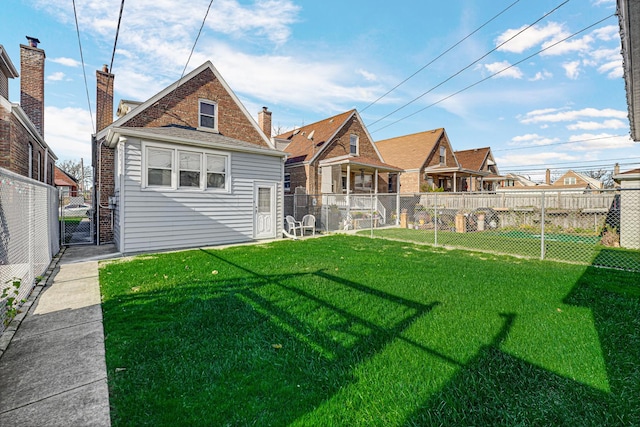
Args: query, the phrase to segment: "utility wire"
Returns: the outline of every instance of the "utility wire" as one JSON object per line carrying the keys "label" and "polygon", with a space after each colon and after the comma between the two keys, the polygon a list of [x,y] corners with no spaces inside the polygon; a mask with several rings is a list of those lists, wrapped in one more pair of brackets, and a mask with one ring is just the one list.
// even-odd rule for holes
{"label": "utility wire", "polygon": [[518,65],[547,50],[552,48],[561,43],[596,26],[610,18],[617,15],[614,13],[564,38],[530,55],[525,58],[498,71],[478,81],[431,104],[395,121],[373,131],[370,133],[374,133],[393,125],[417,114],[452,97],[500,74],[505,71]]}
{"label": "utility wire", "polygon": [[378,98],[360,110],[361,113],[381,100],[422,71],[436,61],[459,45],[484,27],[504,13],[513,6],[521,0],[517,0],[511,4],[493,17],[477,28],[472,32],[444,51],[422,67],[396,85]]}
{"label": "utility wire", "polygon": [[[640,160],[640,157],[624,157],[626,158],[603,159],[588,161],[562,162],[556,163],[534,164],[520,167],[516,166],[512,168],[504,167],[503,165],[502,169],[519,170],[526,171],[531,170],[535,170],[536,167],[543,168],[547,168],[550,166],[557,166],[557,169],[569,167],[565,165],[583,165],[586,163],[599,163],[599,165],[603,165],[608,164],[603,162],[613,162],[633,160]],[[638,163],[636,162],[631,162],[627,163],[619,163],[622,165],[630,165]],[[594,165],[589,166],[591,167],[598,166],[598,164]],[[586,166],[578,166],[581,167],[588,167]]]}
{"label": "utility wire", "polygon": [[452,79],[471,67],[497,50],[539,22],[555,12],[571,0],[566,0],[554,8],[535,21],[516,33],[511,37],[498,45],[480,57],[447,78],[420,95],[384,116],[367,125],[367,126],[371,126],[379,122],[405,108],[431,92]]}
{"label": "utility wire", "polygon": [[91,107],[91,103],[89,93],[85,64],[83,56],[83,52],[80,35],[75,0],[72,0],[75,23],[80,54],[84,78],[85,87],[86,91],[88,105],[90,116],[92,129],[94,134],[96,133],[96,128],[93,119],[93,115]]}
{"label": "utility wire", "polygon": [[109,70],[110,73],[112,73],[113,64],[115,55],[118,38],[120,27],[123,11],[124,4],[125,0],[122,0],[121,3],[119,15],[116,32],[114,44],[112,54]]}
{"label": "utility wire", "polygon": [[512,151],[532,148],[536,148],[561,145],[572,144],[582,142],[586,142],[605,139],[610,139],[627,136],[628,135],[614,135],[601,137],[597,137],[585,139],[570,141],[556,143],[542,144],[536,145],[536,144],[517,147],[500,149],[492,150],[492,152]]}

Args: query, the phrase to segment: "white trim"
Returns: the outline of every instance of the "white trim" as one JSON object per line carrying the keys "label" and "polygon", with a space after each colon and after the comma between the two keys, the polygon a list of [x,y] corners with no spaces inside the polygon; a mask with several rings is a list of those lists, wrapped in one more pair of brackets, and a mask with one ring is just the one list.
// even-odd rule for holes
{"label": "white trim", "polygon": [[[198,98],[198,125],[197,129],[199,130],[218,133],[219,132],[218,127],[218,109],[219,111],[218,103],[214,101],[202,98]],[[214,126],[212,127],[202,126],[201,119],[203,115],[209,117],[210,115],[202,113],[201,107],[203,103],[208,104],[213,106],[214,110],[213,118],[214,122]]]}
{"label": "white trim", "polygon": [[[181,146],[177,144],[169,144],[152,141],[141,141],[141,189],[149,191],[201,192],[224,193],[231,193],[231,175],[230,171],[231,159],[231,153],[214,150],[202,149],[197,149]],[[171,186],[148,185],[148,156],[147,151],[149,148],[154,149],[172,151],[171,180]],[[196,187],[185,186],[181,187],[179,182],[180,164],[180,152],[191,153],[200,155],[200,185]],[[225,159],[224,175],[225,179],[225,188],[207,188],[207,155],[214,155],[222,157]]]}
{"label": "white trim", "polygon": [[[253,202],[254,206],[253,227],[253,238],[257,240],[260,239],[272,239],[276,237],[278,232],[277,229],[278,210],[276,193],[277,191],[277,182],[273,181],[254,181],[253,186]],[[272,232],[268,234],[258,235],[257,231],[258,227],[258,214],[259,208],[258,204],[259,202],[258,197],[260,188],[270,188],[270,205],[271,227]]]}

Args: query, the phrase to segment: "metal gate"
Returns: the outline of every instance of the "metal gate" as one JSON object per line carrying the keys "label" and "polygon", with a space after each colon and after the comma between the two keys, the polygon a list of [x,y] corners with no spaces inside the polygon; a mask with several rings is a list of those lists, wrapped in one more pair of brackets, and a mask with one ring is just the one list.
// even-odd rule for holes
{"label": "metal gate", "polygon": [[84,197],[80,196],[67,196],[61,195],[59,213],[61,232],[60,231],[61,241],[61,245],[93,244],[94,229],[92,204],[86,201]]}

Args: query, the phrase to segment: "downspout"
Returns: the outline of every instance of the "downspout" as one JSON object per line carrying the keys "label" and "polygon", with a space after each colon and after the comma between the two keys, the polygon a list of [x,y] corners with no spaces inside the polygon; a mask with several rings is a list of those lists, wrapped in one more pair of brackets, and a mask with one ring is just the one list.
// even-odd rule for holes
{"label": "downspout", "polygon": [[[49,147],[46,147],[45,151],[44,170],[44,182],[47,183],[48,175],[48,165],[49,151]],[[50,185],[54,185],[53,181]]]}

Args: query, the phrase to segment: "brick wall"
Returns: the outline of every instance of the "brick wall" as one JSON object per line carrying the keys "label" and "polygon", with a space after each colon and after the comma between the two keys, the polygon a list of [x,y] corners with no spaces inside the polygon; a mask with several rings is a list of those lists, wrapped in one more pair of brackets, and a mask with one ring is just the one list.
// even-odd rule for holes
{"label": "brick wall", "polygon": [[209,68],[207,68],[179,87],[159,100],[159,101],[128,121],[124,126],[133,127],[158,127],[173,124],[194,128],[198,128],[199,122],[199,99],[204,99],[218,103],[218,130],[221,135],[255,144],[261,146],[268,146],[257,129],[249,122],[243,112]]}
{"label": "brick wall", "polygon": [[20,78],[21,94],[20,103],[22,108],[35,126],[40,135],[44,137],[44,71],[45,55],[44,50],[26,45],[20,45],[20,58],[21,62],[20,71]]}
{"label": "brick wall", "polygon": [[[98,196],[96,202],[96,219],[98,227],[99,244],[113,242],[112,215],[111,209],[101,207],[108,206],[108,201],[109,197],[114,195],[115,191],[115,173],[114,164],[115,150],[104,146],[102,140],[97,142],[97,156],[95,169],[94,184],[98,192]],[[102,70],[96,71],[96,122],[97,130],[101,131],[113,122],[113,109],[114,75],[108,72],[106,65]]]}

